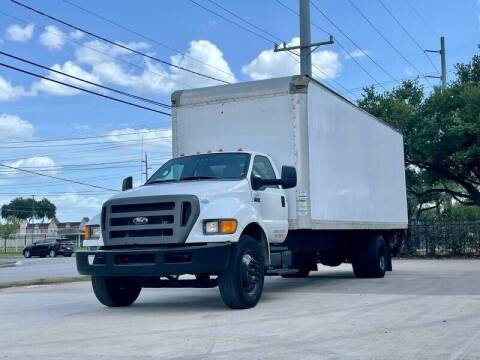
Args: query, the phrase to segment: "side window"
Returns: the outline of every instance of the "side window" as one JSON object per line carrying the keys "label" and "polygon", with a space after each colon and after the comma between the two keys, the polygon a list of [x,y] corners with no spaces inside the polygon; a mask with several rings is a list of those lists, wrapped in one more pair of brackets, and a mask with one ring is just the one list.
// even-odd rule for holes
{"label": "side window", "polygon": [[[272,166],[270,162],[267,157],[261,156],[256,156],[253,163],[251,176],[257,176],[261,178],[262,179],[276,179],[276,176]],[[268,187],[278,188],[278,186],[270,186]]]}

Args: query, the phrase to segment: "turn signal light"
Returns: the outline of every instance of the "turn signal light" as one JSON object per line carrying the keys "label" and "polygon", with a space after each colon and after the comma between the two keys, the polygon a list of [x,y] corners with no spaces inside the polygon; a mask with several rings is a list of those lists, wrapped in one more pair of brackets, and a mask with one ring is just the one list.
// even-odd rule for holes
{"label": "turn signal light", "polygon": [[219,232],[223,234],[231,234],[235,233],[237,226],[237,221],[232,219],[228,219],[230,220],[220,220]]}

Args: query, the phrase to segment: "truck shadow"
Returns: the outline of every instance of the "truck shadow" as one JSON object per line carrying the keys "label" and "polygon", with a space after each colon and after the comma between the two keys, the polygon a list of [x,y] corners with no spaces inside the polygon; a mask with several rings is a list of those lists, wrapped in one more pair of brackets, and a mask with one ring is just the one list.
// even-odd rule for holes
{"label": "truck shadow", "polygon": [[317,272],[311,273],[310,277],[305,279],[279,278],[272,279],[265,282],[264,294],[290,291],[310,293],[364,294],[397,295],[480,295],[480,283],[478,279],[478,272],[440,273],[405,271],[398,271],[388,272],[384,278],[374,279],[357,279],[351,270],[341,270],[331,271],[325,272]]}
{"label": "truck shadow", "polygon": [[[424,270],[399,270],[387,273],[384,278],[376,279],[357,279],[351,269],[343,269],[331,269],[314,272],[307,278],[294,278],[266,277],[261,302],[271,303],[284,301],[285,296],[281,295],[290,292],[308,294],[366,294],[414,296],[421,295],[480,295],[480,284],[477,271],[441,272],[435,272]],[[220,312],[230,310],[223,304],[217,287],[209,289],[196,289],[193,294],[191,289],[173,289],[165,296],[161,289],[146,290],[147,296],[143,295],[130,309],[137,311],[158,311],[162,312],[177,311],[194,312],[199,311]]]}

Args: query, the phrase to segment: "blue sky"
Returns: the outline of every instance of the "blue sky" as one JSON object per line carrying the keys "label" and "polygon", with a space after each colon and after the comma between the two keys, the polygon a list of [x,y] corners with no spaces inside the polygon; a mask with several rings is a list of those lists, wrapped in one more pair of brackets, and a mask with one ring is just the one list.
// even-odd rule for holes
{"label": "blue sky", "polygon": [[[143,148],[148,154],[152,167],[156,168],[168,158],[170,153],[170,118],[75,91],[0,67],[0,163],[111,188],[119,188],[123,176],[134,175],[136,185],[140,183],[140,160]],[[93,32],[170,62],[230,81],[246,81],[298,73],[298,63],[285,53],[272,53],[272,42],[243,30],[187,0],[171,1],[112,1],[70,0],[85,8],[149,37],[145,39],[93,16],[61,0],[39,1],[25,0],[26,4]],[[0,0],[0,50],[83,78],[165,103],[170,103],[169,93],[176,89],[212,85],[216,82],[157,63],[119,49],[33,13],[6,0]],[[372,77],[387,89],[392,87],[392,78],[365,56],[366,53],[396,79],[436,73],[435,69],[418,47],[392,19],[378,0],[352,0],[371,21],[408,61],[406,61],[380,37],[347,0],[312,0],[331,20],[359,45],[361,52],[315,9],[311,8],[311,19],[318,27],[312,27],[312,41],[326,41],[330,32],[339,43],[316,51],[314,55],[314,75],[352,99],[358,98],[360,92],[350,91],[373,83]],[[435,49],[439,47],[439,34],[446,37],[448,70],[456,63],[468,61],[477,50],[480,32],[480,3],[476,0],[382,0],[387,7],[423,48]],[[0,170],[0,205],[17,196],[46,196],[57,205],[59,220],[77,220],[84,216],[92,217],[109,194],[95,189],[8,170]],[[218,1],[222,6],[286,42],[296,43],[298,34],[298,18],[275,0]],[[61,76],[0,56],[1,62],[66,81]],[[206,0],[194,0],[200,4],[240,23],[238,19]],[[280,0],[286,5],[297,11],[297,0]],[[79,138],[89,139],[37,142],[42,139]],[[421,80],[426,87],[438,84],[437,79]],[[440,68],[438,56],[433,54],[430,60]],[[355,63],[354,58],[369,73],[371,77]],[[176,50],[172,51],[158,42]],[[244,24],[255,32],[259,31]]]}

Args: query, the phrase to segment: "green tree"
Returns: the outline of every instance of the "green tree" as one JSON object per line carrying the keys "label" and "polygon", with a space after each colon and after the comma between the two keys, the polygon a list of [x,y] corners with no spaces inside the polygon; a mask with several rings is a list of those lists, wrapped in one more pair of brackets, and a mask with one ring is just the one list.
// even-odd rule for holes
{"label": "green tree", "polygon": [[8,217],[5,222],[4,224],[0,224],[0,236],[4,241],[4,252],[7,252],[7,241],[10,236],[18,232],[19,226],[19,222],[17,221],[19,220],[14,217]]}
{"label": "green tree", "polygon": [[3,205],[1,208],[1,217],[5,219],[13,217],[19,220],[27,220],[32,221],[35,219],[42,219],[42,221],[46,219],[51,219],[55,216],[56,212],[56,206],[47,199],[45,198],[39,201],[35,200],[31,198],[25,198],[19,197],[14,199],[8,204]]}
{"label": "green tree", "polygon": [[372,88],[366,88],[358,104],[362,108],[385,121],[404,135],[406,174],[410,215],[435,208],[439,214],[453,202],[469,206],[480,205],[480,55],[475,55],[470,63],[456,65],[456,78],[443,92],[437,87],[428,95],[416,81],[406,81],[399,87],[389,92],[378,93]]}

